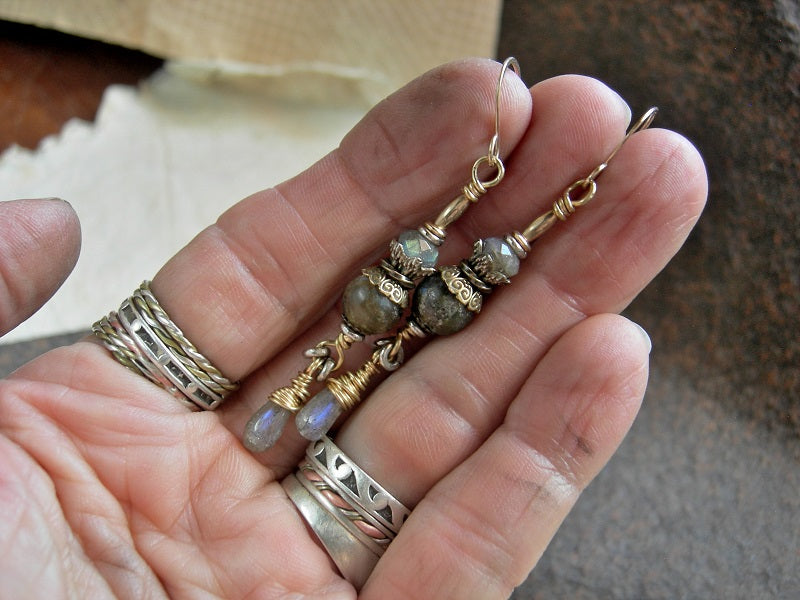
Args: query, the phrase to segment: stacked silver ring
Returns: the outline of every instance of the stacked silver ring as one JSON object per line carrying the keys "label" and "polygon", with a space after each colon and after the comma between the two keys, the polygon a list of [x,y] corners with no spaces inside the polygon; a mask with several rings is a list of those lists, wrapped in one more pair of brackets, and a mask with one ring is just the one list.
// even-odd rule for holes
{"label": "stacked silver ring", "polygon": [[150,282],[145,280],[129,299],[123,301],[118,311],[113,311],[92,326],[93,332],[120,363],[163,388],[185,404],[196,410],[214,410],[230,392],[238,389],[238,384],[227,379],[188,339],[162,308],[150,289]]}
{"label": "stacked silver ring", "polygon": [[378,560],[395,537],[411,511],[366,473],[326,436],[308,447],[305,460],[296,473],[289,475],[282,483],[288,495],[320,540],[343,576],[357,588],[363,586]]}

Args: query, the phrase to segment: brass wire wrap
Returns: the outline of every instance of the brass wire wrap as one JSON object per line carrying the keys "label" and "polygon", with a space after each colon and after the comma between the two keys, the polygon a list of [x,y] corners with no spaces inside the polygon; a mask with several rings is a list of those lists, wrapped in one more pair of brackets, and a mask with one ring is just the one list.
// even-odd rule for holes
{"label": "brass wire wrap", "polygon": [[331,370],[336,370],[340,368],[344,361],[344,356],[347,350],[351,348],[353,344],[361,340],[363,338],[356,338],[345,332],[340,332],[333,342],[329,341],[323,342],[316,347],[324,346],[328,348],[332,348],[335,353],[336,357]]}
{"label": "brass wire wrap", "polygon": [[312,367],[316,367],[317,358],[312,363],[306,370],[301,372],[291,381],[289,385],[275,390],[269,395],[268,400],[294,413],[298,411],[310,396],[310,387],[314,380],[314,375],[309,373]]}
{"label": "brass wire wrap", "polygon": [[361,394],[365,391],[371,378],[380,371],[377,364],[378,359],[377,352],[356,371],[346,373],[338,377],[328,379],[327,386],[331,392],[340,404],[344,412],[349,411],[359,403],[361,398]]}

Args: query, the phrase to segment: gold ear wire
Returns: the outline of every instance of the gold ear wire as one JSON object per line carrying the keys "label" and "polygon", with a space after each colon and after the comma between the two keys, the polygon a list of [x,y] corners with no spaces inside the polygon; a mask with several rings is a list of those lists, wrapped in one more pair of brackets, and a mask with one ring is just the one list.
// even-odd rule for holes
{"label": "gold ear wire", "polygon": [[653,121],[658,111],[658,107],[651,107],[631,126],[623,138],[612,151],[607,158],[590,173],[584,181],[593,181],[607,168],[610,161],[614,158],[617,153],[633,134],[637,132],[648,128]]}
{"label": "gold ear wire", "polygon": [[519,63],[515,57],[507,57],[503,63],[498,79],[495,92],[495,132],[490,142],[489,151],[489,157],[498,161],[500,156],[499,147],[500,110],[500,99],[503,81],[506,73],[509,68],[521,79],[521,69]]}
{"label": "gold ear wire", "polygon": [[[553,204],[551,209],[537,218],[521,233],[515,232],[512,236],[522,249],[526,251],[530,249],[528,245],[547,231],[559,220],[564,221],[579,207],[586,205],[595,196],[597,189],[596,180],[605,170],[621,148],[636,132],[641,131],[649,127],[658,112],[658,107],[651,107],[628,130],[622,140],[618,143],[605,160],[601,163],[587,176],[572,183]],[[578,198],[572,196],[580,190]]]}

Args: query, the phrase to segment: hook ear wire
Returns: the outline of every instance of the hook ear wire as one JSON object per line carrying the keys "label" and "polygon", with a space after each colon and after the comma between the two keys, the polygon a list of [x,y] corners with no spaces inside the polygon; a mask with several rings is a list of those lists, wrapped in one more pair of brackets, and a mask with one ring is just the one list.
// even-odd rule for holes
{"label": "hook ear wire", "polygon": [[495,131],[490,143],[489,154],[492,160],[499,160],[500,155],[499,150],[500,107],[500,99],[502,86],[507,70],[510,68],[517,76],[521,78],[521,69],[519,63],[516,58],[512,56],[505,59],[502,65],[495,91]]}
{"label": "hook ear wire", "polygon": [[[559,220],[564,221],[579,207],[584,206],[595,196],[597,189],[596,179],[608,167],[609,163],[628,139],[635,133],[649,127],[658,112],[658,107],[650,107],[631,127],[603,163],[597,166],[586,178],[580,179],[571,184],[553,204],[551,209],[534,220],[522,233],[514,232],[505,238],[512,246],[519,249],[518,255],[523,256],[530,248],[529,244],[548,230]],[[572,193],[580,191],[580,196],[574,198]]]}
{"label": "hook ear wire", "polygon": [[658,112],[658,107],[651,107],[631,126],[622,139],[603,162],[594,169],[585,179],[586,182],[593,182],[608,166],[611,161],[622,147],[629,139],[632,135],[649,127],[653,121]]}

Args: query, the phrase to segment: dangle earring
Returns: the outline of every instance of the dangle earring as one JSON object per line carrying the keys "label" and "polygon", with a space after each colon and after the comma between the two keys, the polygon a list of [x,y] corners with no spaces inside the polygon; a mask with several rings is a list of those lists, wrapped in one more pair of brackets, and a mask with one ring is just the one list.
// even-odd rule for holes
{"label": "dangle earring", "polygon": [[[311,396],[311,388],[315,381],[322,382],[343,365],[345,352],[354,344],[363,341],[366,336],[391,332],[399,325],[409,305],[410,294],[418,280],[435,272],[439,246],[444,242],[447,228],[459,218],[491,188],[499,184],[505,175],[505,168],[499,153],[500,99],[504,77],[509,67],[520,76],[519,63],[511,56],[502,64],[495,91],[495,126],[487,154],[477,159],[472,166],[470,182],[463,187],[461,194],[449,203],[434,221],[427,222],[417,229],[405,231],[389,243],[389,256],[378,264],[366,268],[348,284],[343,293],[341,332],[333,339],[323,340],[304,353],[310,362],[288,385],[272,392],[263,406],[250,417],[243,434],[243,444],[251,451],[260,452],[269,448],[278,440],[289,417],[300,410]],[[479,173],[480,168],[494,169],[493,177],[482,179]]]}
{"label": "dangle earring", "polygon": [[501,238],[492,237],[475,242],[472,255],[459,264],[439,268],[437,272],[426,275],[415,290],[410,318],[395,336],[378,340],[370,358],[356,371],[329,379],[325,388],[311,399],[296,415],[297,428],[303,436],[312,441],[322,439],[341,414],[350,410],[358,403],[371,378],[381,370],[395,371],[404,360],[403,343],[413,337],[425,337],[430,334],[447,335],[462,330],[481,309],[484,299],[496,286],[510,283],[510,278],[518,273],[520,261],[526,257],[532,243],[559,221],[564,221],[579,208],[590,202],[596,194],[597,188],[596,180],[626,141],[635,133],[648,127],[657,113],[657,107],[648,110],[630,129],[608,157],[587,176],[572,183],[553,204],[551,209],[540,216],[521,232],[515,230]]}

